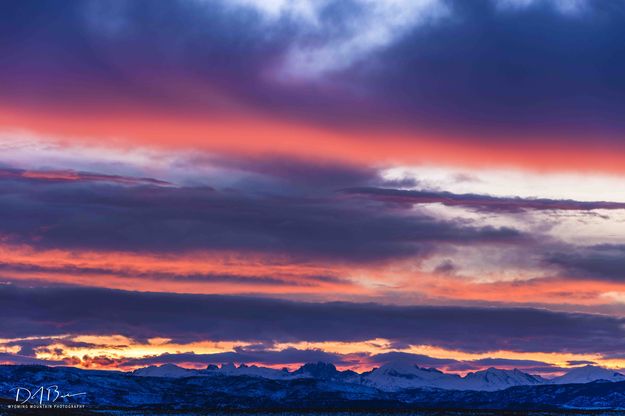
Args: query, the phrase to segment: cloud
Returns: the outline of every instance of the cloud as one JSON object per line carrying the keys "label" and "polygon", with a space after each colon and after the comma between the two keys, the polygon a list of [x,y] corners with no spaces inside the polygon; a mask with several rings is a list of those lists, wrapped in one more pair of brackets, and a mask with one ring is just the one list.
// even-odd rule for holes
{"label": "cloud", "polygon": [[[316,79],[333,72],[344,70],[359,62],[375,51],[382,49],[400,38],[407,32],[436,21],[446,16],[449,12],[444,2],[440,0],[389,0],[385,1],[355,0],[350,7],[341,7],[333,2],[324,11],[326,16],[332,14],[332,18],[327,20],[322,24],[317,23],[313,39],[324,38],[329,31],[337,34],[318,42],[307,42],[295,43],[288,51],[277,77],[293,78],[297,80]],[[329,27],[329,23],[336,25],[338,21],[340,30]]]}
{"label": "cloud", "polygon": [[625,202],[559,200],[540,198],[503,197],[473,194],[458,194],[442,191],[412,190],[366,187],[359,188],[350,188],[343,190],[344,193],[372,198],[377,200],[399,204],[405,204],[411,206],[415,204],[438,203],[448,206],[458,206],[482,211],[499,212],[517,212],[525,210],[573,210],[586,211],[602,209],[606,210],[619,209],[625,209]]}
{"label": "cloud", "polygon": [[420,367],[448,367],[454,364],[458,364],[459,360],[444,358],[434,358],[426,355],[395,351],[372,355],[368,360],[369,362],[375,363],[379,366],[389,363],[398,362],[404,362],[416,365]]}
{"label": "cloud", "polygon": [[511,10],[513,11],[524,8],[537,7],[551,7],[560,12],[566,15],[575,16],[584,11],[589,6],[587,0],[495,0],[496,5],[503,10]]}
{"label": "cloud", "polygon": [[550,265],[558,266],[562,271],[561,273],[566,277],[588,280],[594,280],[614,282],[621,282],[625,281],[625,245],[615,245],[606,244],[587,247],[569,247],[567,251],[555,251],[545,255],[545,262]]}
{"label": "cloud", "polygon": [[25,356],[18,354],[0,352],[0,363],[9,363],[19,365],[65,365],[67,361],[61,360],[51,360],[37,359],[29,356]]}
{"label": "cloud", "polygon": [[476,371],[488,367],[492,367],[506,369],[520,369],[524,371],[534,371],[543,373],[561,371],[561,368],[545,362],[534,360],[515,359],[495,358],[486,358],[482,359],[461,361],[450,367],[457,371],[465,371],[469,370]]}
{"label": "cloud", "polygon": [[109,250],[126,250],[138,252],[181,252],[199,250],[212,250],[282,254],[296,258],[367,262],[427,254],[438,243],[457,243],[516,242],[523,237],[512,228],[478,227],[465,223],[438,220],[421,214],[385,210],[380,204],[366,204],[342,198],[333,192],[323,192],[318,195],[298,194],[282,191],[280,184],[271,185],[265,192],[218,190],[208,187],[171,187],[147,185],[130,186],[79,178],[68,182],[19,176],[2,179],[3,186],[0,192],[0,231],[6,242],[31,245],[42,248]]}
{"label": "cloud", "polygon": [[[238,175],[237,187],[247,189],[267,189],[272,186],[271,191],[275,193],[278,187],[280,193],[290,192],[290,193],[311,195],[335,190],[344,186],[351,186],[358,184],[377,183],[392,183],[381,178],[378,171],[371,167],[338,163],[327,160],[309,160],[293,157],[289,158],[272,156],[254,157],[249,157],[229,155],[196,155],[184,161],[186,166],[192,166],[196,168],[211,168],[218,172],[214,179],[219,180],[219,176]],[[415,181],[406,180],[409,185]]]}
{"label": "cloud", "polygon": [[143,185],[166,186],[171,185],[169,182],[151,178],[140,178],[116,175],[101,174],[86,172],[79,172],[71,170],[26,170],[20,169],[0,168],[0,179],[3,180],[11,179],[16,180],[31,180],[40,183],[51,182],[49,183],[68,182],[108,182],[120,185]]}
{"label": "cloud", "polygon": [[455,126],[462,126],[465,131],[490,135],[489,141],[494,144],[518,139],[511,136],[522,134],[526,143],[533,140],[529,132],[540,133],[541,141],[548,135],[550,141],[557,141],[557,136],[568,133],[568,143],[585,144],[583,137],[586,132],[602,133],[604,145],[615,139],[614,134],[623,130],[622,120],[617,120],[615,109],[623,107],[619,98],[625,91],[625,84],[617,76],[617,69],[625,66],[613,38],[623,30],[623,3],[589,2],[585,12],[576,19],[561,13],[561,8],[552,6],[561,2],[529,1],[527,6],[510,9],[504,13],[490,1],[461,2],[452,0],[454,16],[452,23],[432,26],[427,32],[415,31],[371,58],[377,68],[363,67],[360,80],[369,84],[383,104],[397,111],[397,122],[413,115],[414,120],[443,128],[445,123],[453,131]]}
{"label": "cloud", "polygon": [[556,312],[541,309],[437,306],[395,306],[367,303],[363,304],[343,302],[311,303],[262,298],[210,295],[191,295],[133,292],[73,287],[25,288],[0,286],[0,312],[5,317],[0,323],[0,333],[7,337],[52,336],[63,334],[122,335],[139,340],[160,337],[170,338],[177,342],[234,340],[242,342],[359,341],[381,338],[413,345],[432,345],[447,349],[472,352],[483,352],[505,350],[533,352],[602,353],[622,353],[625,349],[625,326],[622,318],[593,314]]}
{"label": "cloud", "polygon": [[16,262],[0,262],[0,272],[18,273],[22,275],[44,275],[54,282],[54,277],[67,275],[76,276],[96,276],[100,278],[115,277],[142,279],[156,282],[165,280],[177,282],[229,283],[236,285],[258,285],[272,287],[285,286],[308,287],[314,287],[324,283],[351,284],[351,282],[336,276],[329,275],[297,274],[282,273],[278,276],[257,274],[253,275],[242,275],[234,273],[203,273],[190,271],[170,272],[155,270],[145,271],[114,267],[91,267],[80,264],[75,265],[63,264],[55,266],[50,266],[34,264],[23,264]]}
{"label": "cloud", "polygon": [[571,366],[592,365],[597,365],[597,363],[593,361],[583,360],[570,360],[572,361],[567,361],[567,364]]}
{"label": "cloud", "polygon": [[207,364],[236,363],[261,363],[265,365],[283,365],[313,362],[328,362],[338,364],[343,363],[343,357],[339,354],[325,352],[320,350],[288,348],[281,350],[262,350],[248,351],[244,348],[239,348],[235,351],[207,354],[183,353],[168,353],[159,355],[119,360],[122,365],[126,367],[139,366],[167,363],[184,363]]}
{"label": "cloud", "polygon": [[621,2],[452,0],[327,1],[317,2],[228,2],[174,1],[162,3],[139,1],[112,4],[104,1],[68,3],[18,1],[5,3],[1,55],[6,57],[0,76],[4,86],[1,96],[4,102],[57,105],[62,100],[77,113],[105,107],[111,100],[170,111],[183,109],[190,115],[256,112],[328,125],[344,124],[375,127],[428,128],[459,133],[478,143],[515,142],[511,129],[527,141],[547,139],[584,147],[587,137],[619,149],[618,137],[625,129],[622,119],[625,85],[621,75],[625,67],[618,40],[624,36],[624,6]]}
{"label": "cloud", "polygon": [[[264,343],[241,346],[234,346],[232,350],[212,353],[198,353],[184,350],[184,345],[175,346],[185,352],[169,352],[139,356],[135,354],[126,355],[124,351],[125,345],[115,345],[117,353],[112,356],[102,355],[76,354],[71,348],[111,348],[111,346],[74,341],[70,337],[50,338],[43,337],[34,339],[22,339],[2,344],[3,347],[21,346],[19,353],[4,355],[4,362],[27,363],[36,362],[41,364],[56,365],[61,364],[123,368],[172,363],[200,365],[229,363],[246,364],[258,364],[264,366],[275,366],[323,362],[353,368],[379,367],[386,364],[400,362],[425,367],[432,367],[449,371],[475,371],[489,367],[512,369],[516,368],[528,371],[547,373],[562,371],[560,367],[542,361],[523,359],[489,358],[469,360],[430,357],[426,355],[394,350],[382,353],[371,353],[365,349],[347,353],[329,352],[319,348],[302,348],[288,347],[276,350],[274,343]],[[48,353],[55,358],[39,359],[35,357],[35,347],[39,353]],[[569,366],[593,363],[585,361],[567,361]]]}

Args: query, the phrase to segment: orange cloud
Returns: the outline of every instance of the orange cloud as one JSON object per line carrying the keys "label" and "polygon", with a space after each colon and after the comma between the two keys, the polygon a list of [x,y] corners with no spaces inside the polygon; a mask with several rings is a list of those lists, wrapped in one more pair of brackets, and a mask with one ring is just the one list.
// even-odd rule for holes
{"label": "orange cloud", "polygon": [[341,269],[325,267],[317,264],[293,263],[290,259],[273,256],[232,253],[193,252],[175,255],[140,253],[49,250],[36,250],[30,246],[0,245],[0,265],[4,266],[3,277],[12,279],[32,280],[129,290],[186,293],[219,293],[223,294],[252,293],[283,294],[339,292],[358,294],[368,293],[367,289],[341,277]]}
{"label": "orange cloud", "polygon": [[612,282],[559,278],[539,278],[527,280],[506,281],[482,283],[455,277],[457,278],[425,278],[419,284],[419,289],[433,298],[449,300],[498,302],[515,303],[550,304],[554,305],[563,304],[570,304],[591,306],[613,303],[615,302],[604,294],[608,293],[625,291],[625,283]]}
{"label": "orange cloud", "polygon": [[172,255],[162,254],[99,251],[39,250],[23,245],[0,244],[0,261],[5,279],[32,280],[127,290],[207,294],[215,293],[230,294],[307,295],[319,300],[366,300],[391,301],[395,303],[469,301],[545,304],[571,304],[591,306],[612,304],[621,300],[608,294],[625,293],[625,283],[560,278],[506,279],[483,282],[468,277],[422,272],[409,260],[361,266],[307,262],[294,262],[291,258],[274,255],[200,251]]}

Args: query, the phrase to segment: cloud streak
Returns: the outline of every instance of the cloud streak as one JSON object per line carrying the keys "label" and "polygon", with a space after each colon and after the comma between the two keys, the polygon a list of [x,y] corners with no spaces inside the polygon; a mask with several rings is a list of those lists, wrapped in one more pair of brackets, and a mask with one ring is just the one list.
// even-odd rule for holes
{"label": "cloud streak", "polygon": [[361,196],[392,203],[411,205],[417,204],[438,203],[448,206],[458,206],[481,211],[500,212],[518,212],[527,210],[544,211],[588,211],[602,209],[606,210],[625,209],[625,202],[559,200],[540,198],[499,197],[475,194],[457,194],[443,191],[411,190],[366,187],[349,188],[342,191],[347,194]]}
{"label": "cloud streak", "polygon": [[8,169],[0,169],[0,179],[5,180],[31,180],[35,182],[42,183],[48,182],[52,183],[73,182],[109,182],[113,184],[134,186],[141,185],[168,186],[172,183],[152,178],[139,178],[126,176],[101,174],[86,172],[79,172],[71,170],[54,170],[50,171],[38,170]]}
{"label": "cloud streak", "polygon": [[63,334],[119,334],[136,339],[166,337],[180,342],[233,340],[255,342],[337,341],[352,342],[381,338],[412,345],[432,345],[451,350],[478,352],[505,350],[530,352],[617,353],[625,351],[625,327],[622,318],[591,314],[555,312],[540,309],[437,306],[395,306],[367,303],[363,304],[343,302],[325,303],[311,303],[262,298],[209,295],[185,295],[131,292],[85,288],[19,288],[6,286],[0,288],[0,312],[6,317],[0,324],[0,329],[5,336],[17,338],[33,335],[52,336]]}

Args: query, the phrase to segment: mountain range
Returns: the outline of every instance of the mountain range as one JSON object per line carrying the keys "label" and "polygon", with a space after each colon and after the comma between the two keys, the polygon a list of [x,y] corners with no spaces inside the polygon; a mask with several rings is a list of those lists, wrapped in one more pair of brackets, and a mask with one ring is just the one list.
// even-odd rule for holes
{"label": "mountain range", "polygon": [[214,376],[218,375],[259,377],[274,380],[286,380],[302,378],[312,378],[373,387],[383,391],[396,391],[413,388],[434,388],[450,390],[494,391],[516,386],[535,385],[588,383],[598,381],[614,382],[625,381],[625,375],[617,371],[590,365],[573,368],[564,375],[550,379],[526,373],[517,369],[509,370],[493,368],[468,373],[463,377],[456,374],[442,372],[434,368],[426,368],[405,362],[399,361],[386,364],[371,371],[360,374],[350,370],[340,371],[332,364],[320,362],[306,364],[292,372],[285,369],[281,370],[256,366],[225,364],[220,367],[212,365],[200,370],[187,369],[171,364],[147,367],[135,370],[132,374],[136,376],[177,378],[199,376]]}
{"label": "mountain range", "polygon": [[[391,363],[362,374],[351,371],[338,371],[333,364],[316,363],[305,365],[294,371],[279,370],[254,366],[212,365],[200,370],[190,370],[170,364],[141,368],[133,372],[86,370],[68,367],[53,367],[26,365],[0,365],[0,415],[3,404],[15,404],[16,388],[21,387],[35,396],[27,403],[36,403],[39,399],[35,392],[43,385],[44,391],[52,386],[52,397],[59,390],[59,403],[87,405],[85,412],[92,410],[101,414],[108,409],[140,409],[146,412],[156,410],[220,409],[224,410],[249,409],[407,409],[430,408],[501,409],[625,409],[625,376],[616,371],[593,366],[578,367],[559,377],[550,380],[515,370],[488,369],[467,374],[463,377],[405,363]],[[25,399],[28,393],[24,390],[20,400]]]}

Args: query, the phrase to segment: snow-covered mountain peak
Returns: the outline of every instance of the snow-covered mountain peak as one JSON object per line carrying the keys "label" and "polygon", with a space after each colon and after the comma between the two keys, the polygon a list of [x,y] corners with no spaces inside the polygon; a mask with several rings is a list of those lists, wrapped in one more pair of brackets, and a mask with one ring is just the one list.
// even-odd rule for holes
{"label": "snow-covered mountain peak", "polygon": [[158,366],[150,366],[133,371],[133,375],[147,377],[162,377],[173,378],[188,377],[196,375],[198,373],[194,370],[191,370],[180,367],[173,364],[165,364]]}
{"label": "snow-covered mountain peak", "polygon": [[492,367],[487,369],[475,372],[469,373],[463,378],[464,382],[463,389],[478,390],[484,390],[491,391],[504,389],[510,387],[522,385],[529,385],[544,384],[545,380],[540,377],[532,375],[516,369],[511,370],[499,369]]}
{"label": "snow-covered mountain peak", "polygon": [[460,379],[459,375],[451,374],[447,374],[435,369],[429,368],[421,368],[414,364],[403,361],[394,362],[388,363],[375,370],[363,377],[363,383],[369,385],[376,387],[382,390],[393,391],[405,388],[429,387],[446,388],[452,388]]}
{"label": "snow-covered mountain peak", "polygon": [[587,365],[586,366],[574,368],[562,376],[552,379],[552,383],[557,384],[586,383],[600,380],[614,382],[625,381],[625,375],[618,371],[597,366]]}

